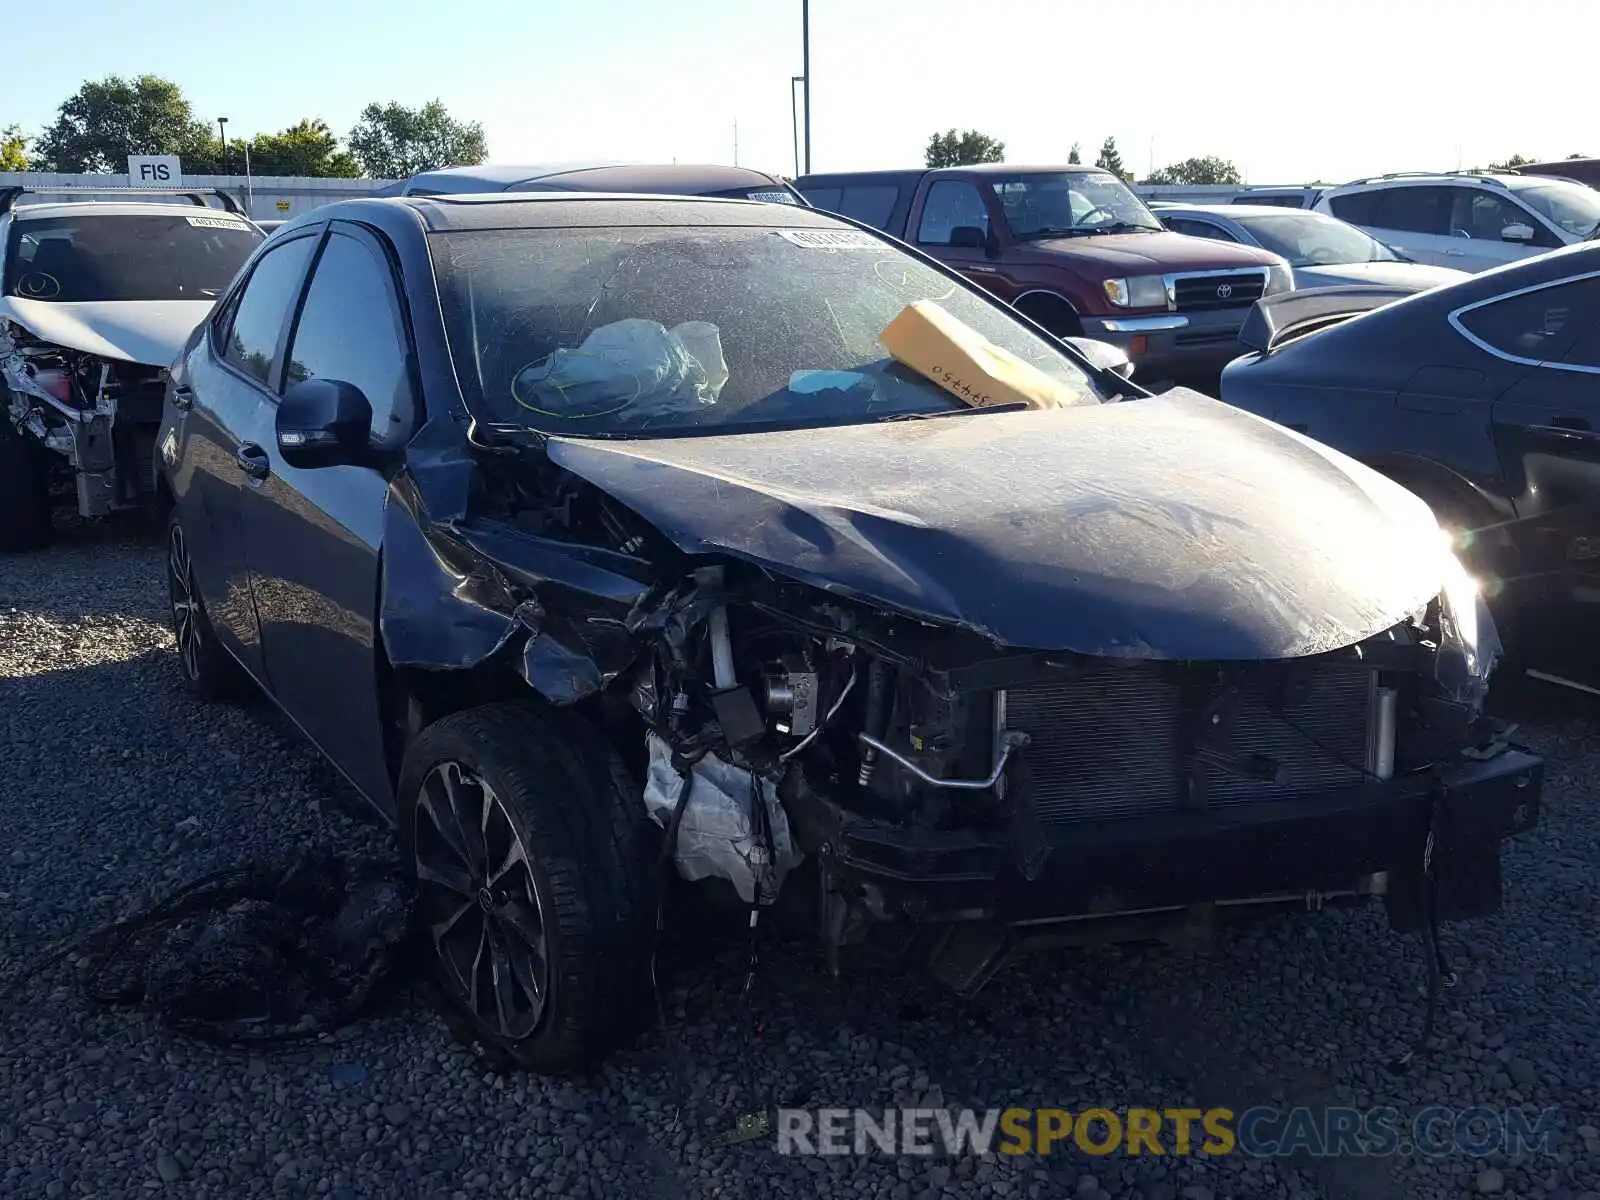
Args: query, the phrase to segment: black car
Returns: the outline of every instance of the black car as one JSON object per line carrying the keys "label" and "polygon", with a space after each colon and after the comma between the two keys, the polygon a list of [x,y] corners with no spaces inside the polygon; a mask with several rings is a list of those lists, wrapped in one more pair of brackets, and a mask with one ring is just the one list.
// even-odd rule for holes
{"label": "black car", "polygon": [[1392,477],[1429,502],[1486,591],[1512,642],[1555,614],[1586,608],[1591,626],[1600,603],[1600,244],[1585,244],[1526,259],[1398,302],[1383,289],[1348,288],[1293,294],[1261,303],[1240,336],[1254,351],[1228,365],[1222,379],[1222,399],[1322,441]]}
{"label": "black car", "polygon": [[[958,987],[977,987],[1012,948],[1044,936],[1148,936],[1154,922],[1249,906],[1383,895],[1399,929],[1495,909],[1501,839],[1535,822],[1543,764],[1501,743],[1479,709],[1496,648],[1492,625],[1421,501],[1357,464],[1193,391],[1146,397],[945,268],[809,208],[724,200],[494,195],[342,201],[290,221],[256,253],[176,364],[156,456],[169,520],[169,581],[182,670],[202,696],[259,686],[400,831],[443,982],[486,1038],[535,1067],[590,1060],[625,1040],[649,1008],[652,928],[667,868],[755,914],[781,894],[798,899],[830,953],[865,921],[939,926],[934,966]],[[968,346],[1043,386],[1049,406],[969,407],[945,363],[924,374],[887,357],[878,338],[913,302],[933,302]]]}

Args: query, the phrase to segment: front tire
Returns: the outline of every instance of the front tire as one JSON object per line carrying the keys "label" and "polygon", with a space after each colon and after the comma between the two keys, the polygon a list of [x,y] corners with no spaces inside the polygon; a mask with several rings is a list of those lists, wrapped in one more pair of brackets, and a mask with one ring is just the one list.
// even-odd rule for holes
{"label": "front tire", "polygon": [[53,540],[48,451],[13,426],[0,397],[0,552],[29,552],[46,548]]}
{"label": "front tire", "polygon": [[187,688],[201,700],[212,701],[238,698],[245,691],[246,679],[243,670],[217,639],[195,581],[187,540],[175,509],[168,516],[166,524],[169,610],[177,646],[180,671]]}
{"label": "front tire", "polygon": [[478,1037],[527,1068],[555,1073],[586,1067],[633,1042],[650,1013],[649,949],[656,890],[653,856],[655,841],[639,787],[591,727],[568,713],[542,711],[527,703],[496,703],[446,716],[421,732],[406,752],[398,789],[401,834],[418,884],[418,911],[424,945],[446,997],[464,1014]]}

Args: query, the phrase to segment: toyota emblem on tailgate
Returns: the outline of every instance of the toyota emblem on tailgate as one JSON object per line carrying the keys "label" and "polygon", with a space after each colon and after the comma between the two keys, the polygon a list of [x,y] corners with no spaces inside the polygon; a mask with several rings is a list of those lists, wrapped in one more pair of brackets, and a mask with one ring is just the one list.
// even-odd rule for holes
{"label": "toyota emblem on tailgate", "polygon": [[1216,290],[1216,294],[1219,299],[1227,299],[1231,296],[1233,289],[1231,285],[1225,283],[1218,286]]}

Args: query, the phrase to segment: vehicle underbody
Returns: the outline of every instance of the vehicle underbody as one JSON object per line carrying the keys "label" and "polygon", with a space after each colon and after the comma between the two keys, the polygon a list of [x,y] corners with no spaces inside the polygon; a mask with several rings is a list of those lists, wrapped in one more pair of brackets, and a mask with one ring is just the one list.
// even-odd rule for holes
{"label": "vehicle underbody", "polygon": [[16,323],[0,322],[0,371],[6,390],[6,418],[14,429],[43,445],[60,474],[72,473],[77,511],[84,517],[101,517],[119,509],[145,507],[154,491],[154,441],[160,423],[167,369],[102,357],[40,339]]}

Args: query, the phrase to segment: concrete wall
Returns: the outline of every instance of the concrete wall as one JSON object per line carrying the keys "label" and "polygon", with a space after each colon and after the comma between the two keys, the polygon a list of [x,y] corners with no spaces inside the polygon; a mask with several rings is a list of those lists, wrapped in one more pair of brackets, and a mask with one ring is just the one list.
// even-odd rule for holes
{"label": "concrete wall", "polygon": [[[220,188],[234,196],[253,218],[265,220],[287,219],[331,201],[371,196],[391,181],[366,179],[339,179],[307,177],[219,176],[186,174],[180,186],[186,188]],[[0,172],[0,187],[20,185],[31,188],[128,188],[130,184],[127,174],[66,174],[35,172]]]}
{"label": "concrete wall", "polygon": [[[265,220],[286,219],[331,201],[371,196],[393,181],[386,180],[256,176],[247,181],[243,176],[184,175],[183,186],[194,188],[214,187],[229,191],[243,206],[249,188],[248,212],[253,218]],[[1192,203],[1226,203],[1239,194],[1255,189],[1249,186],[1157,185],[1135,184],[1133,190],[1147,200],[1171,200]],[[127,174],[86,175],[0,172],[0,187],[19,184],[36,188],[63,187],[129,187]],[[1305,185],[1273,185],[1293,188]]]}

